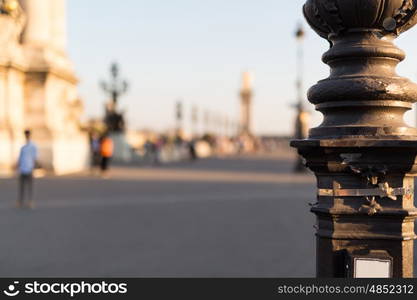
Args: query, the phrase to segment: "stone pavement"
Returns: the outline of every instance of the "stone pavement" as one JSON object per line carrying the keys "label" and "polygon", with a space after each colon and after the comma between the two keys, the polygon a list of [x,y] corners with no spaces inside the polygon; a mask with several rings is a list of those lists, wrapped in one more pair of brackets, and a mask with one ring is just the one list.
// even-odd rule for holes
{"label": "stone pavement", "polygon": [[291,175],[292,161],[286,158],[246,158],[205,159],[194,163],[181,163],[153,168],[115,167],[110,178],[106,180],[85,175],[43,178],[37,181],[37,209],[33,211],[14,209],[16,183],[14,179],[0,179],[0,235],[2,239],[0,250],[0,276],[15,277],[39,276],[52,277],[82,276],[103,277],[171,276],[192,277],[212,276],[267,277],[312,277],[315,269],[314,216],[309,213],[308,203],[314,201],[314,178],[310,175]]}

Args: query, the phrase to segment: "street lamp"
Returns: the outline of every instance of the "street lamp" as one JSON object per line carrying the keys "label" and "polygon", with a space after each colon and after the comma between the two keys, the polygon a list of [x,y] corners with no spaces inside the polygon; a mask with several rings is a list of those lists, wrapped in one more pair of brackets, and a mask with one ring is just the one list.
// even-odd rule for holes
{"label": "street lamp", "polygon": [[121,80],[119,74],[120,76],[120,68],[117,63],[113,63],[110,68],[111,77],[109,81],[101,81],[100,85],[103,91],[110,96],[111,100],[107,103],[106,108],[106,112],[105,121],[107,128],[108,132],[123,132],[125,129],[125,122],[124,118],[123,113],[119,112],[117,107],[120,97],[128,91],[129,83],[125,80]]}
{"label": "street lamp", "polygon": [[312,211],[317,217],[317,277],[413,277],[413,246],[415,237],[414,224],[417,214],[413,199],[414,181],[413,175],[417,173],[417,130],[408,126],[403,120],[404,113],[410,109],[417,98],[417,85],[397,75],[395,68],[405,57],[405,53],[394,45],[393,41],[398,35],[417,24],[417,12],[416,1],[390,0],[352,0],[348,1],[326,0],[308,0],[304,7],[304,14],[311,27],[322,37],[330,42],[330,49],[324,54],[323,61],[331,67],[330,77],[320,81],[309,90],[308,98],[324,116],[323,122],[319,127],[311,129],[307,140],[296,140],[291,143],[306,160],[307,167],[316,173],[317,181],[317,203],[313,204]]}
{"label": "street lamp", "polygon": [[199,115],[199,111],[197,106],[193,106],[191,112],[191,121],[192,127],[191,134],[192,132],[192,137],[195,138],[198,136],[198,129]]}
{"label": "street lamp", "polygon": [[177,137],[182,137],[183,131],[182,125],[183,117],[183,104],[182,100],[178,100],[175,105],[175,110],[176,128],[176,133]]}
{"label": "street lamp", "polygon": [[111,101],[113,102],[114,107],[116,107],[118,103],[118,101],[121,95],[125,94],[127,91],[129,86],[127,81],[125,80],[120,80],[119,76],[120,72],[120,68],[118,64],[117,63],[113,63],[110,68],[111,78],[109,82],[103,81],[99,82],[104,92],[108,93],[111,97]]}
{"label": "street lamp", "polygon": [[[297,103],[295,106],[297,111],[295,123],[295,129],[294,131],[295,139],[301,140],[302,139],[306,139],[308,135],[308,122],[309,116],[308,112],[304,109],[304,94],[303,85],[304,53],[303,48],[305,33],[303,28],[301,24],[297,28],[295,35],[297,42],[297,60],[296,77]],[[303,161],[301,157],[297,157],[297,158],[294,170],[296,172],[304,172],[306,169]]]}

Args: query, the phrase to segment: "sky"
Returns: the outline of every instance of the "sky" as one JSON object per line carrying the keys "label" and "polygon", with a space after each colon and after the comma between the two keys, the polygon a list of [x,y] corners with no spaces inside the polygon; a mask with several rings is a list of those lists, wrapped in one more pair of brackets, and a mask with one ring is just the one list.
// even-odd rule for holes
{"label": "sky", "polygon": [[[316,35],[303,20],[301,10],[304,0],[279,1],[275,0],[212,0],[208,1],[190,0],[68,0],[68,52],[75,65],[80,82],[79,91],[85,105],[86,117],[102,117],[105,101],[109,98],[100,90],[99,81],[109,78],[109,67],[112,62],[118,62],[121,67],[121,75],[130,82],[129,92],[120,99],[120,108],[125,111],[129,129],[145,129],[166,130],[175,126],[174,104],[180,99],[184,102],[186,120],[191,120],[191,106],[197,106],[200,111],[208,110],[238,121],[239,115],[239,94],[242,72],[249,71],[253,77],[253,129],[256,134],[291,134],[293,130],[295,92],[296,42],[294,36],[297,23],[302,22],[307,32],[305,43],[305,89],[329,75],[329,68],[321,62],[321,56],[328,48],[328,43]],[[398,68],[400,75],[417,80],[417,30],[414,28],[400,37],[396,42],[409,56]],[[308,103],[308,108],[312,113],[311,126],[318,126],[322,116]],[[405,119],[411,124],[415,123],[414,112],[409,112]]]}

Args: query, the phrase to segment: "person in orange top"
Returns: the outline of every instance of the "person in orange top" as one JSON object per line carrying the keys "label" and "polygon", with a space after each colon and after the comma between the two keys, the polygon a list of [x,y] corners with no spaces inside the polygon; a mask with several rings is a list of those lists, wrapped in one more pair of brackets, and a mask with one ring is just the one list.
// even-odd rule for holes
{"label": "person in orange top", "polygon": [[107,133],[102,137],[101,141],[100,146],[101,164],[100,165],[102,174],[104,177],[107,173],[109,168],[110,161],[113,155],[114,147],[112,139],[109,137]]}

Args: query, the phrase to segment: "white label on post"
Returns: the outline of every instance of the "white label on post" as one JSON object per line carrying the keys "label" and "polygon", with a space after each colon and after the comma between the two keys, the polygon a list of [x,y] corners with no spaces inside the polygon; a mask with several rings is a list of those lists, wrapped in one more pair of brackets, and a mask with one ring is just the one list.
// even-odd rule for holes
{"label": "white label on post", "polygon": [[354,278],[391,278],[391,261],[382,259],[362,258],[355,258],[354,265]]}

